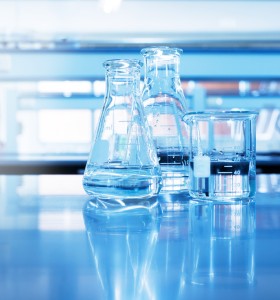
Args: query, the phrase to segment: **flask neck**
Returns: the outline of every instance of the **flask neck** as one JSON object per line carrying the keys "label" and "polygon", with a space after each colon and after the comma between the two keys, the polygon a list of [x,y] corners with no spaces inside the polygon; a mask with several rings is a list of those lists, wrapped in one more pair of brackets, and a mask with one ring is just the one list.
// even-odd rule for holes
{"label": "flask neck", "polygon": [[112,67],[107,69],[105,76],[106,88],[106,97],[112,98],[117,97],[124,97],[134,95],[140,95],[140,68],[129,68],[123,69]]}
{"label": "flask neck", "polygon": [[131,74],[121,75],[117,73],[110,73],[105,76],[106,86],[106,92],[107,96],[113,96],[118,97],[139,93],[138,91],[140,88],[140,74]]}
{"label": "flask neck", "polygon": [[145,76],[144,80],[145,86],[151,93],[175,94],[182,93],[179,71],[179,57],[172,56],[171,58],[167,58],[163,59],[159,57],[146,57],[145,62]]}
{"label": "flask neck", "polygon": [[140,77],[140,69],[142,65],[141,61],[136,60],[120,59],[109,60],[105,61],[103,65],[106,70],[105,74],[106,88],[106,97],[108,98],[128,96],[128,95],[140,93]]}
{"label": "flask neck", "polygon": [[173,57],[167,57],[164,59],[157,57],[146,57],[145,60],[145,77],[149,78],[153,77],[154,78],[159,78],[162,80],[174,80],[174,78],[178,78],[179,80],[179,57]]}

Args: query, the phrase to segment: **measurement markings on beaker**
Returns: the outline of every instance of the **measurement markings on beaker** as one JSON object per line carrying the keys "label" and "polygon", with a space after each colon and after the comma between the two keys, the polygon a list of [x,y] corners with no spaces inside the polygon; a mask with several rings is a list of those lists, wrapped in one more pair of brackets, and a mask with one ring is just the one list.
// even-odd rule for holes
{"label": "measurement markings on beaker", "polygon": [[[217,173],[220,174],[231,174],[234,172],[230,171],[219,171],[218,169]],[[230,165],[224,165],[223,168],[231,168],[234,166]]]}

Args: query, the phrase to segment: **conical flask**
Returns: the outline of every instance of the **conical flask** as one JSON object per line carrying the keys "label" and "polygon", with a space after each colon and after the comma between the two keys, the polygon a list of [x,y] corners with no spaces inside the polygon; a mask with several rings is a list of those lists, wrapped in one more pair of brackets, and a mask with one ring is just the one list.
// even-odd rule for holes
{"label": "conical flask", "polygon": [[106,88],[105,99],[96,135],[86,166],[83,178],[83,185],[86,192],[99,198],[106,199],[117,199],[119,202],[122,199],[132,199],[149,197],[158,193],[160,188],[161,180],[161,173],[154,145],[152,140],[147,122],[145,118],[142,104],[140,100],[140,76],[141,62],[137,60],[116,59],[105,61],[103,65],[105,69]]}
{"label": "conical flask", "polygon": [[188,139],[186,126],[182,119],[183,115],[187,112],[187,103],[181,85],[179,72],[181,49],[161,46],[163,47],[151,47],[142,49],[141,52],[144,58],[145,76],[142,98],[145,114],[152,132],[153,139],[156,149],[162,173],[163,184],[161,192],[177,193],[188,190]]}

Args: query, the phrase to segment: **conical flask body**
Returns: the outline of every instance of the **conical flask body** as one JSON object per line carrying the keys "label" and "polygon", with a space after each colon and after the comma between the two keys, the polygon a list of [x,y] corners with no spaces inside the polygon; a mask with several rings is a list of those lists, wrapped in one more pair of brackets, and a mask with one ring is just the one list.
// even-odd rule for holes
{"label": "conical flask body", "polygon": [[180,58],[181,50],[176,48],[162,47],[143,48],[141,52],[144,58],[145,68],[145,79],[142,99],[145,112],[151,130],[161,169],[163,181],[162,192],[179,192],[188,190],[188,137],[186,125],[182,119],[183,115],[187,112],[187,103],[181,85],[179,73]]}
{"label": "conical flask body", "polygon": [[84,174],[83,183],[84,188],[87,193],[102,198],[127,199],[149,197],[158,193],[160,188],[161,177],[161,173],[155,149],[144,114],[142,104],[140,100],[140,62],[133,60],[111,60],[105,62],[104,66],[106,70],[106,92],[104,104],[99,123],[96,135],[86,167]]}

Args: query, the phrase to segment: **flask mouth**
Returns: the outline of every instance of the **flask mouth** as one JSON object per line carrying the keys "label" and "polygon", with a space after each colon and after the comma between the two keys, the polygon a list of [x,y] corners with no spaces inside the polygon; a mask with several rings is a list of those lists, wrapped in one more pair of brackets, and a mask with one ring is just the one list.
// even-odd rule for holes
{"label": "flask mouth", "polygon": [[183,50],[179,48],[175,48],[166,46],[151,46],[153,47],[149,47],[142,49],[140,53],[145,57],[151,56],[158,57],[162,57],[166,56],[170,58],[171,57],[176,57],[180,56],[183,52]]}
{"label": "flask mouth", "polygon": [[134,59],[109,59],[111,60],[106,60],[103,64],[103,66],[107,71],[114,70],[112,71],[117,70],[127,72],[125,71],[131,70],[140,71],[140,70],[143,65],[143,64],[140,60]]}

